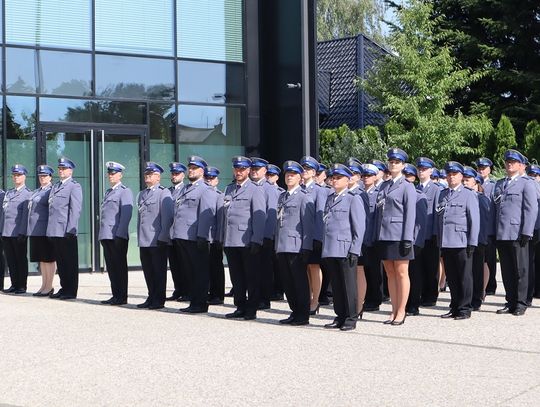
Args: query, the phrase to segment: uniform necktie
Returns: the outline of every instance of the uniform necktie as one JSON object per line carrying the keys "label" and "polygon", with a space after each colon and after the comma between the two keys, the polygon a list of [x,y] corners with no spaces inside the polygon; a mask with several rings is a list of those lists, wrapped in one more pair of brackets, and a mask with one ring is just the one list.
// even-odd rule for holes
{"label": "uniform necktie", "polygon": [[290,193],[288,190],[285,195],[285,198],[286,200],[289,199],[290,195]]}
{"label": "uniform necktie", "polygon": [[419,184],[418,187],[419,190],[422,191],[424,190],[424,185],[423,184]]}
{"label": "uniform necktie", "polygon": [[238,192],[241,187],[241,185],[239,184],[237,184],[235,190],[235,192]]}

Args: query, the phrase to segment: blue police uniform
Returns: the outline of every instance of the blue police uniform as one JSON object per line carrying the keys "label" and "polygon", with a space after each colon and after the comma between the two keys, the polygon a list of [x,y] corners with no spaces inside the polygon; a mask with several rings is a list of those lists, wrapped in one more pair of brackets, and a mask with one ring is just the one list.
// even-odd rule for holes
{"label": "blue police uniform", "polygon": [[[275,248],[277,255],[277,259],[286,296],[291,312],[290,317],[280,323],[295,325],[303,325],[308,323],[310,311],[310,291],[307,270],[307,263],[309,255],[313,247],[313,234],[315,215],[313,202],[310,194],[299,186],[280,195],[278,203],[278,218],[275,235]],[[283,172],[292,172],[300,174],[304,171],[299,163],[293,161],[286,161],[283,166]]]}
{"label": "blue police uniform", "polygon": [[[235,312],[225,315],[229,318],[243,318],[248,320],[256,318],[256,313],[260,298],[260,251],[262,246],[266,221],[266,206],[264,190],[259,186],[247,178],[242,184],[235,182],[226,187],[224,199],[224,249],[227,256],[234,292],[234,303],[237,308]],[[237,168],[249,168],[252,162],[248,157],[238,156],[232,159],[233,166]]]}
{"label": "blue police uniform", "polygon": [[[120,182],[106,190],[101,206],[100,227],[98,237],[103,248],[104,257],[107,270],[111,285],[112,297],[101,303],[113,305],[121,305],[127,303],[128,290],[128,270],[127,257],[129,234],[129,224],[131,220],[133,209],[133,192],[126,186]],[[106,168],[108,173],[124,172],[125,168],[122,164],[111,161],[106,163]]]}
{"label": "blue police uniform", "polygon": [[[366,216],[364,203],[360,197],[346,189],[340,193],[334,192],[327,198],[323,217],[324,223],[323,244],[321,256],[331,280],[334,297],[334,310],[337,315],[333,323],[325,326],[329,328],[339,328],[343,330],[347,330],[356,328],[357,312],[357,260],[360,255],[366,227]],[[332,171],[332,176],[337,175],[352,177],[352,171],[343,164],[334,164]]]}
{"label": "blue police uniform", "polygon": [[[534,234],[530,244],[529,257],[529,284],[527,298],[527,303],[532,305],[532,298],[540,298],[540,243],[539,245],[540,237],[540,210],[539,210],[536,221]],[[540,189],[540,182],[536,180],[536,176],[540,175],[540,166],[536,164],[531,164],[527,167],[526,171],[533,181],[537,189]],[[539,205],[540,207],[540,200]]]}
{"label": "blue police uniform", "polygon": [[[4,285],[5,267],[5,263],[4,250],[2,240],[0,237],[0,290],[4,292]],[[5,195],[5,191],[0,188],[0,202],[3,202]],[[2,212],[4,211],[0,211],[0,225],[2,222],[2,216],[3,218]]]}
{"label": "blue police uniform", "polygon": [[[27,245],[28,201],[32,192],[24,185],[17,188],[10,189],[4,193],[1,222],[1,231],[5,255],[10,275],[11,288],[6,291],[18,294],[26,293],[28,272]],[[16,174],[27,175],[27,170],[22,164],[16,164],[11,169],[11,174]]]}
{"label": "blue police uniform", "polygon": [[[158,184],[140,191],[137,198],[138,216],[138,241],[141,263],[148,290],[148,296],[145,302],[136,306],[140,308],[158,309],[163,308],[165,300],[167,259],[167,247],[170,242],[170,231],[173,219],[173,205],[170,190]],[[163,168],[154,162],[147,162],[145,172],[154,172],[163,173]]]}
{"label": "blue police uniform", "polygon": [[[523,315],[527,306],[528,272],[529,265],[528,252],[529,239],[533,236],[538,212],[538,202],[535,187],[531,181],[517,174],[511,178],[507,177],[497,181],[493,194],[496,211],[496,238],[501,268],[501,272],[506,293],[506,306],[498,313],[512,313],[516,315]],[[504,161],[516,161],[522,163],[527,162],[522,154],[514,150],[508,150],[504,156]]]}
{"label": "blue police uniform", "polygon": [[[459,319],[464,319],[470,317],[473,285],[472,266],[472,258],[474,250],[478,243],[480,220],[479,206],[478,199],[475,193],[461,184],[454,189],[447,188],[441,192],[436,210],[438,219],[436,224],[437,230],[437,235],[445,268],[446,276],[451,295],[450,312],[443,316]],[[445,166],[445,171],[450,172],[458,172],[463,174],[464,168],[460,163],[450,161]]]}
{"label": "blue police uniform", "polygon": [[[46,234],[52,241],[61,288],[51,298],[68,299],[76,298],[78,287],[78,244],[77,240],[78,224],[82,209],[82,189],[80,184],[71,177],[62,181],[58,181],[52,186],[49,197],[49,216]],[[75,163],[66,157],[61,157],[58,161],[58,168],[66,168],[75,169]]]}

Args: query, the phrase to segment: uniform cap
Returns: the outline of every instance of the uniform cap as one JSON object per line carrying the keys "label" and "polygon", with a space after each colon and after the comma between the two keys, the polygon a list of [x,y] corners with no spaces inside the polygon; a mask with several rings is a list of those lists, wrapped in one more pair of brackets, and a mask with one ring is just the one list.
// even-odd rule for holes
{"label": "uniform cap", "polygon": [[379,173],[380,169],[375,165],[373,164],[364,164],[362,167],[362,174],[365,175],[370,175],[375,176]]}
{"label": "uniform cap", "polygon": [[48,175],[52,176],[53,172],[54,174],[54,169],[51,167],[47,165],[39,165],[37,168],[37,174],[40,175]]}
{"label": "uniform cap", "polygon": [[464,173],[464,169],[463,165],[458,162],[454,161],[450,161],[445,164],[444,169],[447,172],[445,173],[454,172],[458,172],[462,174]]}
{"label": "uniform cap", "polygon": [[417,175],[417,168],[413,165],[409,163],[406,163],[404,168],[402,171],[403,174],[408,175],[412,175],[416,177]]}
{"label": "uniform cap", "polygon": [[28,172],[26,168],[26,167],[21,164],[16,164],[11,167],[11,173],[14,174],[26,175]]}
{"label": "uniform cap", "polygon": [[196,156],[189,156],[187,162],[188,160],[188,165],[193,165],[203,168],[207,167],[207,163],[202,157]]}
{"label": "uniform cap", "polygon": [[318,168],[317,173],[320,173],[327,170],[328,168],[327,166],[321,163],[320,162]]}
{"label": "uniform cap", "polygon": [[439,178],[446,178],[447,174],[446,170],[444,169],[440,169],[439,172]]}
{"label": "uniform cap", "polygon": [[536,164],[531,164],[527,167],[526,171],[528,175],[540,175],[540,166]]}
{"label": "uniform cap", "polygon": [[164,171],[164,170],[161,166],[154,162],[146,162],[145,172],[152,172],[163,173]]}
{"label": "uniform cap", "polygon": [[307,166],[316,171],[318,171],[319,165],[318,161],[314,158],[310,156],[305,156],[301,158],[300,163],[302,167]]}
{"label": "uniform cap", "polygon": [[389,160],[394,159],[399,160],[403,162],[405,162],[408,160],[408,156],[406,152],[401,149],[397,148],[390,148],[387,153],[387,157]]}
{"label": "uniform cap", "polygon": [[482,158],[477,159],[475,163],[477,167],[491,167],[493,166],[493,162],[488,158],[484,157],[480,157]]}
{"label": "uniform cap", "polygon": [[429,158],[425,157],[420,157],[415,161],[416,167],[421,168],[419,167],[430,168],[435,168],[435,165],[434,161]]}
{"label": "uniform cap", "polygon": [[377,170],[379,170],[384,172],[388,170],[387,164],[380,160],[378,160],[374,159],[369,162],[374,165],[379,169]]}
{"label": "uniform cap", "polygon": [[267,169],[267,174],[276,175],[280,175],[281,171],[281,169],[277,166],[273,164],[268,164]]}
{"label": "uniform cap", "polygon": [[265,169],[268,165],[269,164],[267,160],[257,157],[252,157],[250,158],[251,162],[251,167],[255,167],[260,168],[265,167]]}
{"label": "uniform cap", "polygon": [[205,169],[204,174],[205,177],[218,177],[220,173],[220,170],[216,167],[211,166],[207,166]]}
{"label": "uniform cap", "polygon": [[475,181],[480,185],[483,185],[484,181],[484,178],[482,176],[478,175],[475,177]]}
{"label": "uniform cap", "polygon": [[438,169],[434,168],[432,174],[431,173],[431,178],[440,178],[440,173]]}
{"label": "uniform cap", "polygon": [[251,165],[251,160],[248,158],[244,156],[236,156],[232,158],[232,164],[234,168],[249,168]]}
{"label": "uniform cap", "polygon": [[526,159],[519,151],[515,150],[507,150],[504,154],[504,161],[517,161],[521,163],[526,163],[527,161]]}
{"label": "uniform cap", "polygon": [[351,157],[347,160],[347,165],[350,170],[354,173],[362,173],[362,168],[361,170],[362,164],[357,158]]}
{"label": "uniform cap", "polygon": [[286,172],[296,172],[294,173],[302,174],[304,170],[302,166],[298,162],[291,160],[287,160],[283,165],[283,171]]}
{"label": "uniform cap", "polygon": [[58,168],[67,168],[74,169],[76,166],[74,162],[68,158],[66,157],[62,157],[58,159]]}
{"label": "uniform cap", "polygon": [[350,168],[345,165],[337,163],[332,166],[332,176],[335,175],[340,175],[349,178],[353,176],[353,173]]}
{"label": "uniform cap", "polygon": [[112,161],[110,161],[105,163],[108,172],[121,172],[126,169],[125,168],[122,164]]}
{"label": "uniform cap", "polygon": [[465,166],[464,168],[463,175],[466,177],[476,178],[478,175],[477,171],[472,168],[473,167]]}
{"label": "uniform cap", "polygon": [[183,164],[178,162],[172,162],[169,164],[170,172],[173,173],[184,173],[187,171],[187,167]]}

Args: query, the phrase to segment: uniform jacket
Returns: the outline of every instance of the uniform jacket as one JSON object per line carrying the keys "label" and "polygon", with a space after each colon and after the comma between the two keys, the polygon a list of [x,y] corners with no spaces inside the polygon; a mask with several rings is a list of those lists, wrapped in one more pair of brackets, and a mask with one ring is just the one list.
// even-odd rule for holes
{"label": "uniform jacket", "polygon": [[315,214],[315,210],[311,195],[305,190],[299,187],[289,197],[287,192],[283,192],[278,199],[277,214],[277,221],[275,237],[275,245],[276,253],[298,253],[303,249],[312,251]]}
{"label": "uniform jacket", "polygon": [[181,183],[179,187],[177,188],[173,185],[169,187],[168,188],[171,193],[172,200],[175,202],[178,196],[182,191],[185,187],[185,183]]}
{"label": "uniform jacket", "polygon": [[495,186],[496,182],[491,179],[489,179],[483,183],[482,186],[484,190],[484,193],[486,197],[491,200],[493,195],[493,193]]}
{"label": "uniform jacket", "polygon": [[519,176],[507,184],[505,178],[497,181],[493,193],[493,199],[496,210],[496,240],[517,240],[521,234],[529,236],[533,236],[534,229],[538,213],[538,202],[535,188],[532,181]]}
{"label": "uniform jacket", "polygon": [[49,196],[51,191],[52,185],[50,185],[44,188],[41,187],[32,192],[28,202],[28,228],[27,232],[28,236],[45,236],[47,229],[49,213]]}
{"label": "uniform jacket", "polygon": [[170,236],[174,239],[179,239],[195,241],[199,238],[210,241],[210,228],[215,223],[216,213],[216,209],[215,194],[211,187],[201,178],[197,181],[187,185],[177,194],[174,203],[174,218]]}
{"label": "uniform jacket", "polygon": [[329,194],[333,193],[333,189],[325,188],[320,186],[314,182],[312,182],[307,186],[301,186],[305,189],[312,194],[312,199],[314,203],[315,209],[315,220],[314,239],[322,242],[323,238],[324,223],[323,219],[326,201]]}
{"label": "uniform jacket", "polygon": [[65,233],[77,234],[78,228],[78,222],[81,214],[82,206],[82,190],[81,185],[72,178],[63,183],[59,181],[52,186],[49,197],[49,217],[46,235],[49,237],[65,237]]}
{"label": "uniform jacket", "polygon": [[405,240],[414,242],[414,234],[416,207],[416,196],[415,187],[402,176],[395,183],[391,180],[386,181],[381,184],[377,199],[375,219],[374,236],[374,241],[400,241]]}
{"label": "uniform jacket", "polygon": [[31,195],[31,191],[24,185],[20,190],[12,189],[6,191],[3,201],[2,232],[2,237],[16,237],[20,235],[27,235],[28,211],[28,201]]}
{"label": "uniform jacket", "polygon": [[266,221],[265,225],[264,238],[273,240],[274,238],[275,231],[277,219],[277,204],[280,193],[275,185],[272,184],[265,179],[263,179],[256,184],[262,187],[265,194],[266,206]]}
{"label": "uniform jacket", "polygon": [[111,239],[118,237],[124,239],[129,239],[129,224],[132,216],[133,206],[133,193],[129,188],[122,184],[113,189],[109,188],[106,192],[101,206],[100,227],[98,240]]}
{"label": "uniform jacket", "polygon": [[211,195],[211,200],[212,198],[215,206],[215,210],[216,216],[214,217],[214,221],[210,228],[210,242],[223,242],[223,222],[224,210],[223,206],[224,200],[224,196],[223,192],[216,187],[209,187],[213,190],[213,195]]}
{"label": "uniform jacket", "polygon": [[428,237],[431,237],[432,229],[428,229],[428,200],[425,194],[421,191],[417,189],[416,191],[417,193],[415,223],[413,244],[418,247],[423,248]]}
{"label": "uniform jacket", "polygon": [[426,224],[425,228],[426,240],[430,240],[434,234],[435,236],[435,227],[434,223],[435,215],[435,207],[436,207],[441,189],[441,187],[436,184],[431,180],[429,180],[425,187],[421,188],[420,184],[416,187],[418,191],[420,188],[425,195],[427,200],[427,213]]}
{"label": "uniform jacket", "polygon": [[480,215],[477,194],[473,191],[461,185],[456,190],[451,193],[449,188],[444,189],[440,194],[438,204],[436,209],[437,215],[437,234],[439,247],[444,248],[465,248],[468,246],[477,246],[480,224]]}
{"label": "uniform jacket", "polygon": [[138,213],[138,247],[157,247],[158,241],[162,242],[169,243],[170,239],[170,230],[173,219],[173,203],[170,191],[166,188],[160,185],[142,190],[138,195],[137,199]]}
{"label": "uniform jacket", "polygon": [[531,180],[532,185],[533,185],[537,195],[537,200],[539,209],[538,212],[537,216],[534,230],[538,233],[540,229],[540,183],[538,182],[534,179],[530,177],[526,176],[527,179]]}
{"label": "uniform jacket", "polygon": [[247,247],[253,242],[262,245],[266,221],[266,206],[264,190],[254,182],[247,180],[241,187],[235,183],[229,184],[226,189],[224,199],[224,247]]}
{"label": "uniform jacket", "polygon": [[375,219],[375,212],[378,193],[380,188],[381,184],[375,185],[368,191],[366,191],[366,195],[368,198],[368,206],[369,210],[366,210],[366,230],[364,238],[364,244],[369,247],[373,246]]}
{"label": "uniform jacket", "polygon": [[322,258],[332,257],[335,258],[346,258],[349,252],[361,256],[361,248],[365,231],[366,217],[363,200],[357,195],[346,191],[338,196],[335,192],[328,196],[325,207],[324,216],[324,229],[322,251]]}
{"label": "uniform jacket", "polygon": [[488,245],[488,237],[494,235],[494,229],[495,225],[494,221],[495,217],[494,216],[495,210],[493,201],[488,198],[484,193],[477,193],[479,203],[480,217],[480,228],[478,240],[479,244]]}

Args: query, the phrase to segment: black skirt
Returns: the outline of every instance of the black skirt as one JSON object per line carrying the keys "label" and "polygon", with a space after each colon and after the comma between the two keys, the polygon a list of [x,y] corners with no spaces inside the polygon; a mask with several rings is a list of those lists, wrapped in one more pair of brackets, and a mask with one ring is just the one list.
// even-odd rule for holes
{"label": "black skirt", "polygon": [[320,264],[321,260],[322,250],[322,244],[321,242],[317,240],[313,240],[313,248],[308,261],[308,264]]}
{"label": "black skirt", "polygon": [[49,239],[45,236],[30,236],[30,262],[52,262],[56,261],[54,254],[54,250],[52,245]]}
{"label": "black skirt", "polygon": [[402,256],[399,249],[400,243],[399,241],[378,241],[377,244],[378,253],[381,260],[414,260],[414,251],[412,247],[408,255]]}

